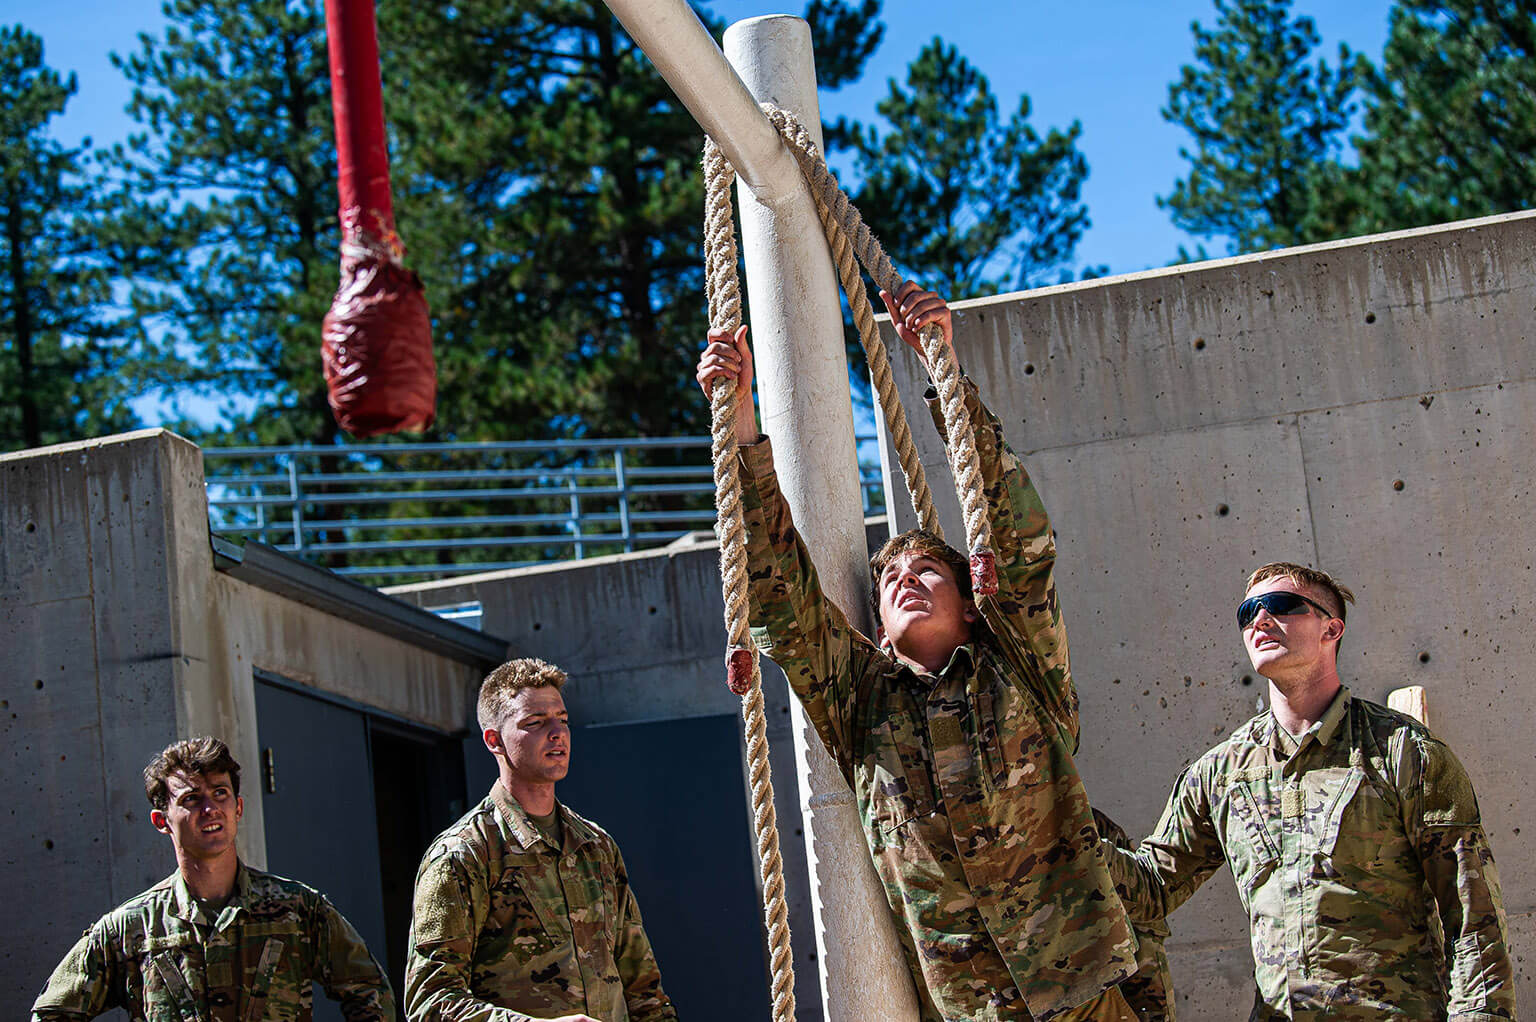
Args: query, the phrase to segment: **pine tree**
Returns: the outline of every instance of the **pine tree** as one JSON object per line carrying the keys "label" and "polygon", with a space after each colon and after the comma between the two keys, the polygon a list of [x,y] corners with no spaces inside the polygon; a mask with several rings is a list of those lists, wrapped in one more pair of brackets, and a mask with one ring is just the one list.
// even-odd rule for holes
{"label": "pine tree", "polygon": [[138,53],[112,59],[134,86],[128,112],[141,128],[109,155],[123,190],[113,226],[115,242],[126,251],[136,315],[179,356],[180,365],[159,380],[172,394],[201,393],[225,399],[238,436],[263,442],[332,441],[338,434],[327,405],[317,352],[319,324],[337,284],[336,175],[321,0],[167,0],[163,8],[168,25],[159,38],[141,34]]}
{"label": "pine tree", "polygon": [[1053,128],[1042,137],[1029,122],[1031,107],[1028,96],[1021,96],[1013,114],[1003,121],[988,79],[952,46],[935,37],[909,66],[905,86],[891,80],[888,94],[875,108],[889,126],[883,133],[875,128],[842,122],[836,133],[854,142],[859,186],[854,201],[900,270],[954,300],[1035,284],[1067,263],[1089,220],[1079,192],[1089,169],[1076,144],[1082,129],[1075,120],[1064,132]]}
{"label": "pine tree", "polygon": [[1179,149],[1190,170],[1158,204],[1170,211],[1175,224],[1198,237],[1227,239],[1230,252],[1246,252],[1337,237],[1348,228],[1337,197],[1346,173],[1337,160],[1353,109],[1352,100],[1360,65],[1347,46],[1339,47],[1337,68],[1311,58],[1321,39],[1311,18],[1290,15],[1290,0],[1215,0],[1217,20],[1214,30],[1193,22],[1197,64],[1183,66],[1179,80],[1171,84],[1163,118],[1189,130],[1195,147]]}
{"label": "pine tree", "polygon": [[[439,369],[439,415],[433,438],[455,439],[701,431],[708,411],[690,397],[693,351],[704,329],[697,126],[599,0],[513,0],[454,6],[386,0],[377,11],[397,215],[410,262],[426,283]],[[129,194],[116,237],[134,250],[138,310],[185,355],[183,371],[165,383],[244,399],[255,411],[233,416],[238,437],[264,442],[334,440],[316,353],[319,321],[336,285],[335,167],[320,0],[170,0],[165,33],[118,63],[136,88],[130,112],[144,128],[114,155]],[[855,75],[878,38],[878,2],[815,1],[818,37],[836,41],[836,77]]]}
{"label": "pine tree", "polygon": [[0,29],[0,451],[83,438],[132,427],[137,421],[125,401],[132,394],[117,375],[129,353],[111,318],[108,279],[92,229],[94,211],[85,177],[85,151],[90,143],[68,147],[50,137],[48,123],[63,111],[77,88],[75,75],[62,76],[45,64],[42,40],[19,25]]}
{"label": "pine tree", "polygon": [[1366,135],[1357,141],[1364,209],[1358,223],[1362,231],[1395,229],[1529,208],[1536,202],[1536,3],[1518,0],[1449,0],[1439,3],[1403,1],[1393,9],[1382,65],[1367,76]]}

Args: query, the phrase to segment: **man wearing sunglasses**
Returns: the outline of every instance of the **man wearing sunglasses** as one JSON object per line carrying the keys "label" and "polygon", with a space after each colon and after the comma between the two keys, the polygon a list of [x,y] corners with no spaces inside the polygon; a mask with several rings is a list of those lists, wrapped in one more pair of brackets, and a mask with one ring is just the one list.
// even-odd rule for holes
{"label": "man wearing sunglasses", "polygon": [[1183,771],[1155,832],[1134,853],[1103,843],[1122,897],[1135,918],[1159,919],[1189,898],[1224,862],[1230,866],[1249,919],[1256,987],[1250,1021],[1330,1019],[1490,1020],[1515,1018],[1513,981],[1499,881],[1470,780],[1452,752],[1412,717],[1352,696],[1341,683],[1335,662],[1352,593],[1324,572],[1280,561],[1252,574],[1236,616],[1252,667],[1269,681],[1270,707]]}

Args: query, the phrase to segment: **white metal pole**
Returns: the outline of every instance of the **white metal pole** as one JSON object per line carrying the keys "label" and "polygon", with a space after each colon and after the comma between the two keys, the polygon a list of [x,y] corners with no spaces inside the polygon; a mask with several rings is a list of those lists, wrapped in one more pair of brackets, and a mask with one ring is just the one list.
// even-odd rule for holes
{"label": "white metal pole", "polygon": [[766,202],[804,189],[798,167],[744,83],[731,68],[717,44],[685,0],[606,0],[607,6],[649,58],[690,113],[721,148],[741,181]]}
{"label": "white metal pole", "polygon": [[[724,36],[730,64],[684,0],[609,0],[607,4],[737,170],[751,328],[764,426],[774,440],[778,477],[818,569],[824,591],[867,633],[867,555],[837,279],[815,208],[797,165],[756,103],[768,100],[798,115],[821,141],[810,29],[802,19],[784,16],[753,19],[733,25]],[[918,1019],[918,1001],[882,888],[871,862],[852,793],[802,713],[795,737],[802,767],[799,785],[811,870],[823,999],[827,1022]]]}
{"label": "white metal pole", "polygon": [[[837,276],[811,196],[805,187],[770,201],[744,186],[738,189],[751,324],[764,429],[773,439],[779,480],[802,536],[813,555],[825,591],[867,635],[871,631],[868,616],[868,558]],[[827,1020],[917,1019],[917,999],[883,890],[873,867],[853,794],[807,717],[796,707],[795,744],[801,767],[798,777]],[[797,115],[822,145],[810,27],[798,17],[771,16],[734,23],[724,35],[726,57],[757,100],[770,102]]]}

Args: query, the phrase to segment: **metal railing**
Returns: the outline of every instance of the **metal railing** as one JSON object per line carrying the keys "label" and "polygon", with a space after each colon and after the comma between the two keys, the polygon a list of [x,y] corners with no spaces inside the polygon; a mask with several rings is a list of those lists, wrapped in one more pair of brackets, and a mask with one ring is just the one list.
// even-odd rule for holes
{"label": "metal railing", "polygon": [[[713,526],[713,485],[708,436],[652,439],[443,443],[376,443],[333,447],[301,446],[207,448],[203,451],[211,531],[224,538],[257,540],[371,584],[392,584],[629,551],[666,544]],[[874,437],[859,437],[860,473],[866,514],[883,510],[884,498]]]}

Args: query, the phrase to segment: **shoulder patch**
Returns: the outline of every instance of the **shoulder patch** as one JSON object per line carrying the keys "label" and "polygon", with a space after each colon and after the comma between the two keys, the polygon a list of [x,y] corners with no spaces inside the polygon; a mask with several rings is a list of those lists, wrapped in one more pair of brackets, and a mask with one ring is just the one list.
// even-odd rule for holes
{"label": "shoulder patch", "polygon": [[1471,780],[1449,749],[1436,740],[1422,741],[1420,750],[1423,761],[1423,812],[1422,821],[1425,826],[1475,826],[1480,824],[1480,814]]}

